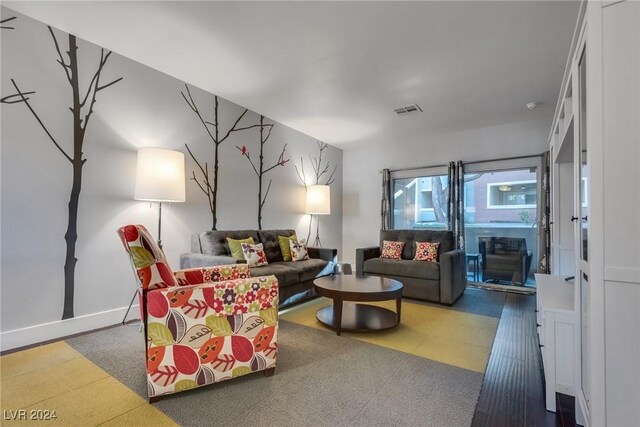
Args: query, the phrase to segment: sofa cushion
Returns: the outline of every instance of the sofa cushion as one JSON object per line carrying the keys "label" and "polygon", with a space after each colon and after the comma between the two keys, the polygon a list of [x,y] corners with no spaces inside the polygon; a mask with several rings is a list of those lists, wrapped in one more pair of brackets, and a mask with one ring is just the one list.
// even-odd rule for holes
{"label": "sofa cushion", "polygon": [[253,238],[254,242],[259,242],[258,233],[254,230],[229,230],[227,231],[213,230],[199,233],[199,237],[201,253],[211,255],[222,255],[231,256],[226,239],[228,237],[234,239],[244,239],[249,237]]}
{"label": "sofa cushion", "polygon": [[307,260],[309,259],[309,255],[307,249],[307,248],[304,244],[299,242],[295,240],[289,240],[290,248],[291,261],[296,262]]}
{"label": "sofa cushion", "polygon": [[440,243],[438,242],[415,242],[416,247],[416,251],[415,255],[414,260],[419,261],[423,261],[438,262],[439,260],[438,255]]}
{"label": "sofa cushion", "polygon": [[241,243],[242,252],[245,259],[249,267],[258,267],[269,264],[263,249],[263,245],[260,243],[253,245],[245,243]]}
{"label": "sofa cushion", "polygon": [[401,241],[391,241],[383,240],[381,248],[381,253],[380,258],[390,259],[394,259],[398,260],[401,259],[404,246],[405,246],[405,242]]}
{"label": "sofa cushion", "polygon": [[286,263],[286,261],[291,261],[291,254],[290,241],[292,240],[297,241],[298,239],[296,235],[295,234],[291,236],[278,236],[279,243],[281,251],[283,255],[283,259]]}
{"label": "sofa cushion", "polygon": [[364,274],[370,274],[409,277],[436,280],[440,280],[440,272],[439,263],[408,260],[394,260],[379,258],[372,258],[364,261]]}
{"label": "sofa cushion", "polygon": [[402,259],[411,260],[415,257],[415,242],[440,242],[439,255],[451,251],[455,249],[453,234],[451,231],[443,230],[382,230],[380,233],[380,246],[382,247],[383,240],[396,241],[403,241],[405,244],[402,254]]}
{"label": "sofa cushion", "polygon": [[245,239],[234,239],[227,237],[226,239],[228,247],[232,257],[238,260],[245,260],[241,244],[244,243],[252,245],[256,243],[251,236]]}
{"label": "sofa cushion", "polygon": [[278,236],[291,236],[295,235],[295,230],[287,229],[289,230],[263,230],[257,231],[259,242],[262,243],[269,263],[285,261],[284,260],[280,246]]}
{"label": "sofa cushion", "polygon": [[327,269],[330,263],[325,260],[312,258],[306,260],[286,263],[286,266],[295,269],[299,272],[301,282],[315,279],[316,278],[331,274],[333,271],[332,267]]}
{"label": "sofa cushion", "polygon": [[275,275],[278,281],[280,287],[285,287],[297,284],[299,282],[300,272],[281,263],[269,263],[268,265],[250,268],[251,275],[254,277],[259,276]]}

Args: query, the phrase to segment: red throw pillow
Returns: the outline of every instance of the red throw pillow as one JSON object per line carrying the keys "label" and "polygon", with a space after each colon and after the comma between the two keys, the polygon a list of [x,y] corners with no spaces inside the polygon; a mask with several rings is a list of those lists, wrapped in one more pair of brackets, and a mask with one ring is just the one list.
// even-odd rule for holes
{"label": "red throw pillow", "polygon": [[393,259],[401,260],[401,256],[405,243],[397,241],[388,241],[384,240],[383,245],[381,250],[381,254],[380,258]]}
{"label": "red throw pillow", "polygon": [[421,261],[425,261],[438,262],[439,258],[438,256],[439,242],[416,242],[416,252],[414,260]]}

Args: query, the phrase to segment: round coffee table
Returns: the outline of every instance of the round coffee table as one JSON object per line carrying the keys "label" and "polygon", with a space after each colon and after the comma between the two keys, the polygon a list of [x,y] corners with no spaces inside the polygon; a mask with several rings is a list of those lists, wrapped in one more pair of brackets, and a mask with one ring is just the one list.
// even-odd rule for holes
{"label": "round coffee table", "polygon": [[[396,280],[373,276],[343,275],[336,275],[319,278],[314,280],[314,290],[319,295],[333,299],[333,305],[325,307],[318,311],[316,317],[323,324],[336,331],[338,336],[343,331],[365,332],[387,329],[397,326],[400,322],[401,314],[401,300],[403,284]],[[365,302],[395,300],[396,300],[396,312],[381,307],[363,304],[357,304],[352,302]]]}

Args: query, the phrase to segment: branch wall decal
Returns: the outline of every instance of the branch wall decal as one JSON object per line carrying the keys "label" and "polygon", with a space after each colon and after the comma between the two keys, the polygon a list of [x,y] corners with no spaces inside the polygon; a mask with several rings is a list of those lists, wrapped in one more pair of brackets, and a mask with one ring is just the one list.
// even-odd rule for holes
{"label": "branch wall decal", "polygon": [[13,20],[17,19],[18,18],[14,16],[9,18],[1,20],[0,21],[0,29],[5,29],[14,30],[15,28],[16,27],[8,26],[4,25],[4,24]]}
{"label": "branch wall decal", "polygon": [[[236,120],[231,128],[227,130],[224,136],[220,137],[219,108],[218,96],[214,95],[214,112],[213,123],[204,119],[190,91],[189,86],[185,84],[186,94],[181,92],[182,97],[190,108],[196,115],[206,132],[214,147],[214,154],[213,158],[214,164],[212,177],[209,172],[208,164],[205,160],[204,165],[197,159],[187,144],[185,146],[189,154],[196,164],[200,172],[197,176],[196,171],[192,171],[192,175],[191,179],[197,184],[199,188],[207,197],[209,209],[212,217],[212,230],[217,230],[217,210],[218,188],[219,164],[219,148],[222,143],[230,137],[233,132],[254,128],[260,125],[254,125],[238,127],[239,123],[249,110],[245,109]],[[213,132],[209,127],[213,127]]]}
{"label": "branch wall decal", "polygon": [[258,229],[262,231],[262,210],[268,196],[272,182],[272,180],[270,179],[263,197],[263,176],[279,166],[284,167],[289,160],[289,159],[284,160],[287,144],[284,145],[276,163],[269,167],[265,168],[264,165],[264,147],[271,134],[274,124],[264,124],[264,118],[261,114],[259,127],[260,129],[260,150],[258,168],[255,163],[254,163],[246,146],[240,147],[236,146],[243,156],[247,158],[258,179]]}
{"label": "branch wall decal", "polygon": [[[331,185],[335,180],[335,173],[337,169],[337,165],[334,166],[330,174],[322,181],[323,176],[329,173],[330,168],[330,164],[327,160],[323,166],[323,160],[322,158],[323,152],[329,145],[320,141],[315,141],[318,147],[319,153],[318,157],[312,157],[309,154],[309,159],[314,172],[312,184],[318,185],[322,183],[325,185]],[[297,175],[307,192],[307,179],[304,167],[304,159],[301,155],[300,162],[300,169],[296,166],[294,166]],[[310,218],[306,241],[308,244],[311,233],[312,222]],[[317,220],[317,225],[319,228],[319,217]]]}
{"label": "branch wall decal", "polygon": [[76,250],[79,201],[82,183],[82,175],[83,167],[87,160],[83,155],[83,148],[87,127],[94,110],[97,93],[119,82],[121,77],[103,85],[99,84],[102,72],[112,52],[101,49],[98,67],[91,79],[86,91],[81,91],[79,82],[78,49],[76,36],[68,34],[68,61],[63,55],[53,29],[48,26],[58,57],[57,61],[63,69],[72,92],[72,105],[69,109],[73,117],[73,148],[72,152],[65,150],[59,141],[51,133],[29,101],[29,95],[35,95],[36,91],[22,91],[14,79],[10,80],[17,93],[1,98],[0,102],[7,104],[24,103],[56,149],[72,164],[72,183],[68,207],[68,218],[67,229],[65,234],[66,250],[64,269],[64,303],[62,320],[74,318],[75,267],[78,260],[75,255]]}

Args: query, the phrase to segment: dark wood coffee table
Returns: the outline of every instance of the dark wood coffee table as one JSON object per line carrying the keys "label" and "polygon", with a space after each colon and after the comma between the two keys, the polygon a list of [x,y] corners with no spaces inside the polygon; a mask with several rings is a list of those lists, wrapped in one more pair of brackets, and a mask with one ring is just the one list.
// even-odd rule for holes
{"label": "dark wood coffee table", "polygon": [[[400,322],[401,314],[401,300],[403,284],[396,280],[373,276],[343,275],[336,275],[320,278],[314,280],[314,290],[319,295],[333,299],[333,306],[329,306],[319,310],[316,317],[323,324],[336,331],[338,336],[343,331],[366,332],[387,329],[397,326]],[[396,313],[385,308],[369,305],[352,303],[358,302],[387,301],[396,299]]]}

